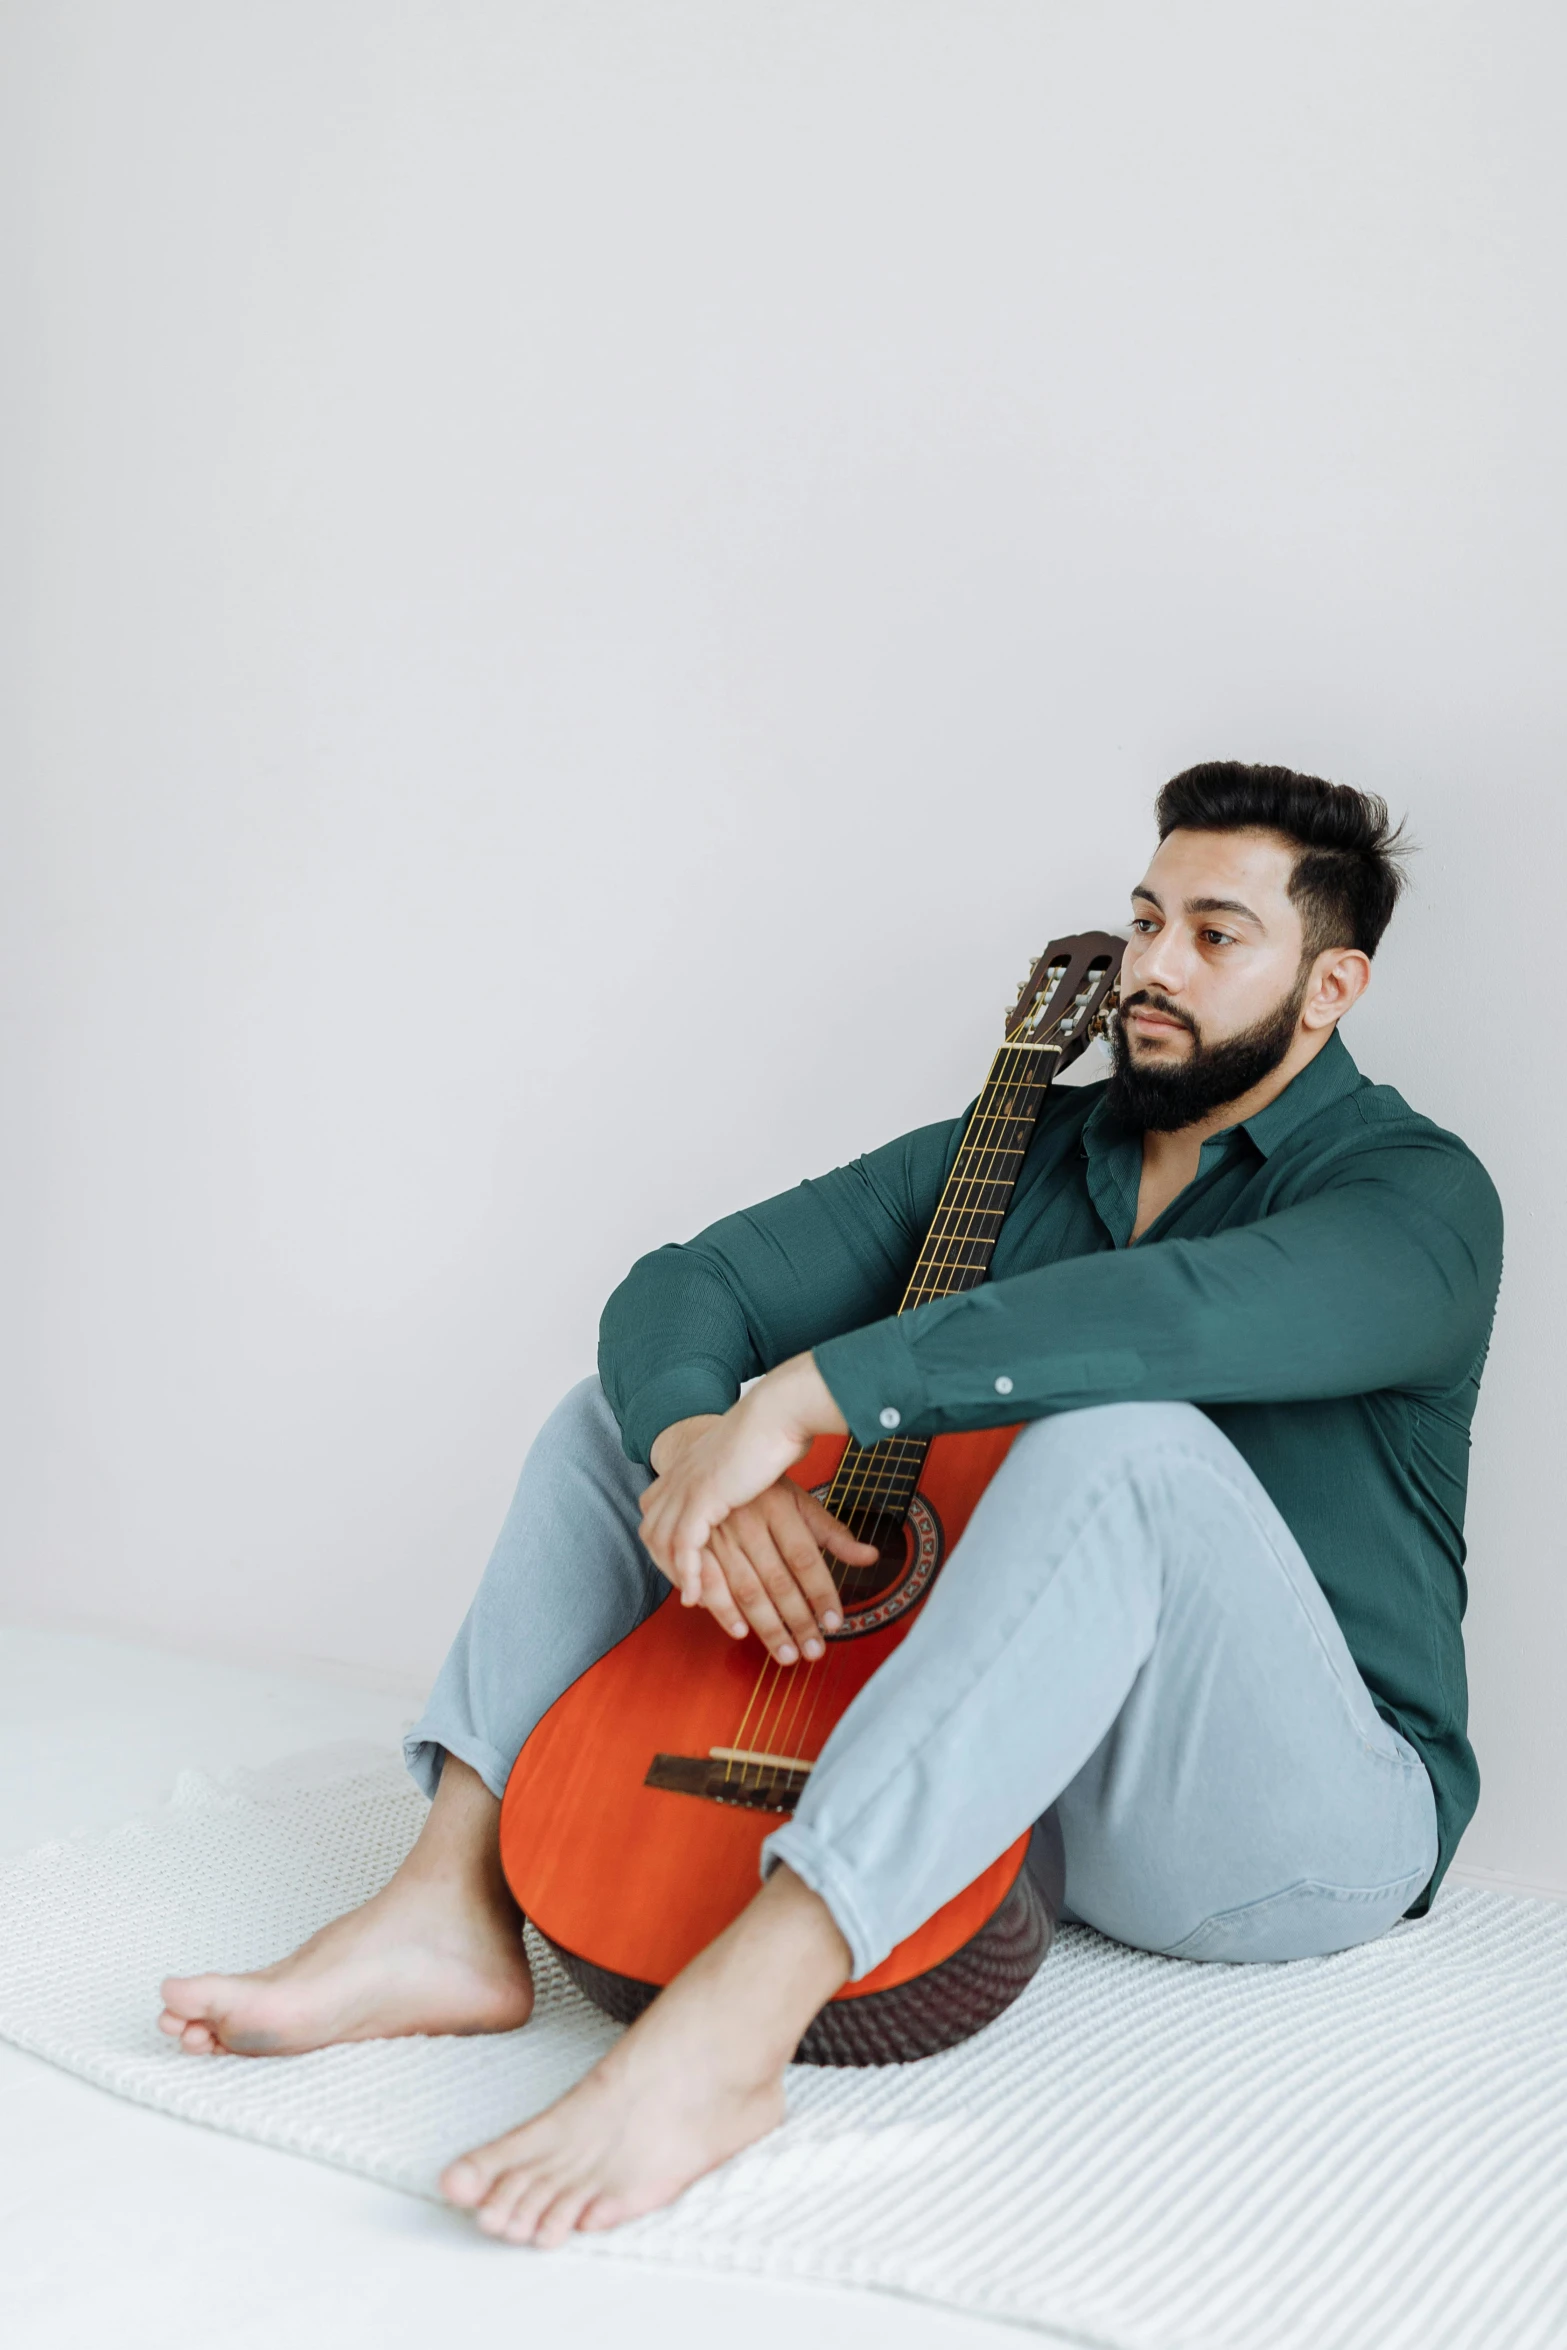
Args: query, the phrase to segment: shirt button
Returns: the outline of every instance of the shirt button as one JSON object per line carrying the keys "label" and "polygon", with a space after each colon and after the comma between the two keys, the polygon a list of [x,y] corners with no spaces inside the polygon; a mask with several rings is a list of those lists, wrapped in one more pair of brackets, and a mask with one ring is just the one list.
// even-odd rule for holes
{"label": "shirt button", "polygon": [[901,1422],[901,1414],[896,1408],[889,1405],[881,1410],[879,1414],[879,1421],[882,1427],[889,1430],[895,1429]]}
{"label": "shirt button", "polygon": [[1010,1377],[1003,1375],[994,1380],[994,1388],[996,1393],[1003,1396],[1010,1395],[1013,1391],[1013,1382]]}

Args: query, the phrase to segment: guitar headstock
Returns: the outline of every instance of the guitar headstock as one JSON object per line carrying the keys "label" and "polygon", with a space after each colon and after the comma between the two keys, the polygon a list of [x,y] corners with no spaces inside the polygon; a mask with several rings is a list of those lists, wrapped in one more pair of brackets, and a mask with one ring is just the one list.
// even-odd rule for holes
{"label": "guitar headstock", "polygon": [[1059,1051],[1058,1072],[1080,1056],[1094,1038],[1103,1034],[1115,1011],[1125,939],[1112,933],[1095,931],[1052,941],[1034,963],[1006,1020],[1006,1042],[1054,1048]]}

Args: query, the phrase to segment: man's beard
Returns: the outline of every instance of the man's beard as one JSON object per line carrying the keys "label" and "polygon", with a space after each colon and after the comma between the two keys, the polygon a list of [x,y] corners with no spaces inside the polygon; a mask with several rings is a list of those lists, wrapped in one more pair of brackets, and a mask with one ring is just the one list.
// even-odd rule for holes
{"label": "man's beard", "polygon": [[1107,1104],[1117,1120],[1133,1131],[1171,1132],[1186,1128],[1250,1091],[1277,1068],[1294,1040],[1307,982],[1304,973],[1299,987],[1252,1027],[1217,1043],[1206,1046],[1194,1019],[1153,990],[1137,990],[1121,1007],[1122,1014],[1142,1005],[1182,1024],[1193,1038],[1191,1052],[1179,1063],[1134,1064],[1120,1020],[1112,1030],[1113,1073],[1107,1091]]}

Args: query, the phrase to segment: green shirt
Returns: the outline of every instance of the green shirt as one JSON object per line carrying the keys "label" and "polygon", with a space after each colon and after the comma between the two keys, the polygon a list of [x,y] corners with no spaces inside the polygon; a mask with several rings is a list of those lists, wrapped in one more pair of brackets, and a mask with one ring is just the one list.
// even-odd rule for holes
{"label": "green shirt", "polygon": [[896,1306],[962,1136],[963,1118],[925,1128],[639,1261],[605,1307],[599,1369],[630,1457],[644,1462],[660,1430],[681,1417],[729,1408],[744,1381],[808,1346],[858,1441],[879,1441],[892,1411],[901,1436],[980,1428],[1113,1401],[1187,1399],[1203,1408],[1251,1465],[1301,1546],[1380,1712],[1423,1755],[1436,1797],[1440,1857],[1414,1913],[1426,1909],[1478,1801],[1461,1630],[1468,1439],[1501,1271],[1501,1208],[1487,1173],[1464,1144],[1361,1075],[1337,1035],[1263,1112],[1203,1144],[1197,1176],[1134,1245],[1130,1241],[1141,1168],[1141,1139],[1113,1122],[1103,1084],[1049,1094],[983,1287],[897,1316]]}

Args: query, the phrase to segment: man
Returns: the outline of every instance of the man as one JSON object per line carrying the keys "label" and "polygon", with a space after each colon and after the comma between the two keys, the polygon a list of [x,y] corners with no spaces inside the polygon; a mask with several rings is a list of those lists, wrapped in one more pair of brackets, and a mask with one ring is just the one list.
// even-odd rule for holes
{"label": "man", "polygon": [[545,2114],[452,2165],[443,2185],[491,2234],[548,2245],[655,2207],[783,2118],[783,2068],[816,2010],[964,1887],[1052,1804],[1064,1835],[1067,1914],[1127,1943],[1191,1960],[1273,1961],[1349,1947],[1426,1908],[1476,1803],[1460,1626],[1467,1439],[1500,1276],[1501,1213],[1489,1179],[1465,1146],[1359,1075],[1336,1031],[1364,989],[1401,880],[1382,802],[1287,770],[1219,762],[1187,771],[1158,797],[1159,849],[1135,892],[1112,1079],[1049,1096],[984,1288],[896,1318],[894,1307],[957,1146],[962,1121],[927,1129],[639,1263],[605,1310],[598,1381],[574,1390],[540,1434],[478,1595],[408,1752],[434,1804],[412,1855],[381,1895],[260,1976],[169,1981],[163,2027],[191,2051],[288,2052],[346,2038],[509,2029],[527,2020],[532,1990],[497,1852],[498,1801],[519,1746],[555,1696],[657,1603],[670,1581],[728,1630],[807,1672],[838,1618],[822,1550],[865,1564],[865,1552],[784,1474],[820,1431],[877,1439],[1027,1421],[907,1637],[839,1723],[791,1820],[764,1844],[764,1883],[743,1915],[661,1995],[587,2078]]}

